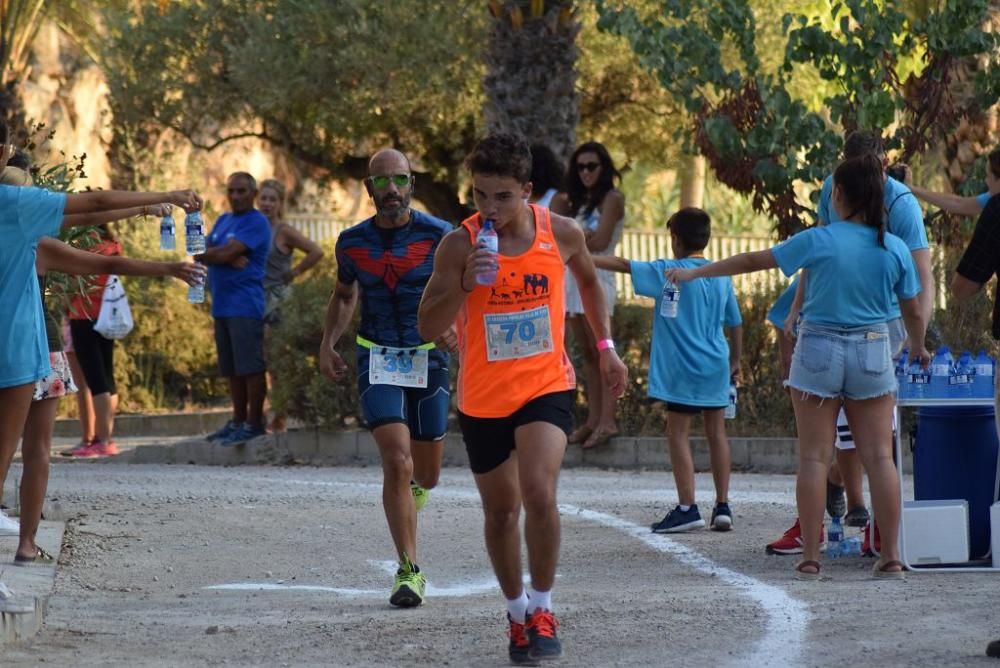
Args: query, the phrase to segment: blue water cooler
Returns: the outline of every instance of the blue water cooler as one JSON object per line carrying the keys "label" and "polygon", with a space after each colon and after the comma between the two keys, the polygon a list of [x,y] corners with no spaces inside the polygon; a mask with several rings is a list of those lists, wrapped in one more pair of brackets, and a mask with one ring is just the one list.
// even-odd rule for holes
{"label": "blue water cooler", "polygon": [[964,499],[968,502],[971,557],[977,559],[986,556],[990,549],[990,506],[995,502],[998,471],[998,441],[992,406],[970,406],[966,407],[924,407],[919,410],[916,437],[913,443],[914,494],[915,500],[939,500]]}

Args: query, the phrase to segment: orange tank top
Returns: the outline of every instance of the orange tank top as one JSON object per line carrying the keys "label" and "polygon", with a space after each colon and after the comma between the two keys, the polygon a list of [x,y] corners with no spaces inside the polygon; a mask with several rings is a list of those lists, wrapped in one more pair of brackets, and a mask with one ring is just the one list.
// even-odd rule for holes
{"label": "orange tank top", "polygon": [[[548,209],[530,204],[536,234],[530,248],[518,256],[500,255],[496,284],[492,286],[477,285],[467,297],[457,317],[460,362],[458,380],[458,407],[463,413],[474,417],[497,418],[510,416],[533,399],[546,394],[574,389],[576,385],[574,369],[564,349],[564,279],[565,267],[552,231]],[[462,222],[474,246],[482,221],[477,214]]]}

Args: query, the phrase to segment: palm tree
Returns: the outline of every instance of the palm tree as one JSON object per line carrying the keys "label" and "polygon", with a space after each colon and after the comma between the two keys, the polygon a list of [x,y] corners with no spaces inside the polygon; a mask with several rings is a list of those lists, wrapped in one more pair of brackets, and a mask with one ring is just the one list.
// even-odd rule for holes
{"label": "palm tree", "polygon": [[487,4],[493,17],[490,36],[484,52],[487,71],[484,80],[486,125],[489,131],[517,131],[531,143],[546,143],[559,156],[568,157],[575,145],[575,131],[579,118],[579,96],[576,89],[577,36],[580,29],[573,0],[489,0]]}

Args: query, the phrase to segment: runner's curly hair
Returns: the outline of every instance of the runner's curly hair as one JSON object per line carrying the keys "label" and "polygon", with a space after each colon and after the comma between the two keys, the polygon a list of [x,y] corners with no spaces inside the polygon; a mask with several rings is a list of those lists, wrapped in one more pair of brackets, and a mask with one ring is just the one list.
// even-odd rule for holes
{"label": "runner's curly hair", "polygon": [[492,133],[479,141],[465,160],[465,165],[472,175],[511,177],[523,185],[531,179],[532,159],[529,145],[521,135],[509,133]]}

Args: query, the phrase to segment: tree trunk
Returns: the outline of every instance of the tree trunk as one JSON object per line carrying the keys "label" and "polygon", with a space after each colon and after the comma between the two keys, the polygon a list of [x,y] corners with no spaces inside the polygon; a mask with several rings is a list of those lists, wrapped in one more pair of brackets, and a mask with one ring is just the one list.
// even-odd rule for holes
{"label": "tree trunk", "polygon": [[706,162],[704,157],[699,155],[684,155],[683,164],[680,176],[681,185],[680,200],[680,208],[691,207],[702,208],[703,204],[706,172]]}
{"label": "tree trunk", "polygon": [[568,158],[575,146],[575,129],[579,120],[579,98],[576,88],[576,64],[578,52],[575,41],[580,29],[571,0],[491,0],[487,3],[493,16],[492,29],[484,57],[488,68],[483,83],[486,99],[484,112],[488,131],[517,131],[532,144],[547,144],[559,157]]}

